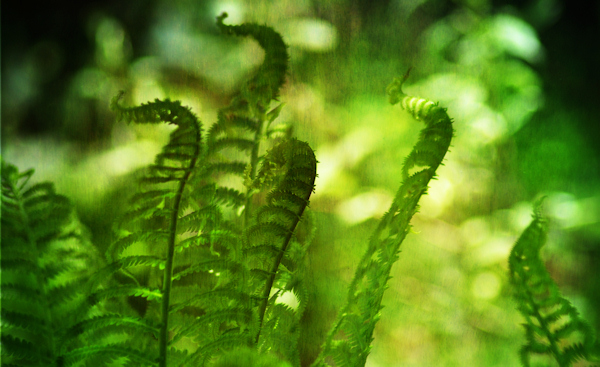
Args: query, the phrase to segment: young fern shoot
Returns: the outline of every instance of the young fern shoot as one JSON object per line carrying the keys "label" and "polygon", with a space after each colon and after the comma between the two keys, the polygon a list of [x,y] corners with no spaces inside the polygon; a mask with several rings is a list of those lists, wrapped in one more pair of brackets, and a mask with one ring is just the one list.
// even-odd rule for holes
{"label": "young fern shoot", "polygon": [[[417,205],[421,196],[426,193],[429,181],[433,178],[449,147],[453,134],[452,122],[445,109],[426,99],[408,96],[403,93],[401,88],[408,76],[408,72],[403,79],[396,78],[387,88],[390,104],[401,103],[402,108],[411,114],[417,120],[422,120],[425,125],[415,146],[405,160],[402,170],[403,181],[391,205],[390,209],[383,217],[370,239],[367,250],[359,263],[349,290],[345,306],[340,313],[324,343],[321,353],[312,366],[316,367],[326,366],[349,367],[364,366],[371,347],[372,337],[375,326],[380,317],[381,303],[392,266],[398,258],[399,247],[409,231],[409,222],[418,209]],[[416,168],[417,172],[409,173]]]}

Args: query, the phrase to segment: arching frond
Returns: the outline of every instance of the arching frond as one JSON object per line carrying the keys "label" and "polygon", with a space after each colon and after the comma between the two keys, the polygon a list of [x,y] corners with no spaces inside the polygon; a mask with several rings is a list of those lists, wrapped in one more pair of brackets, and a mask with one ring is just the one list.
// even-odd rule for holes
{"label": "arching frond", "polygon": [[[426,193],[429,181],[434,177],[436,171],[448,150],[453,134],[452,121],[444,108],[429,100],[405,95],[402,91],[402,86],[408,75],[401,79],[397,78],[388,86],[387,91],[392,105],[401,102],[401,106],[417,120],[422,120],[425,125],[416,144],[405,160],[401,171],[403,180],[389,210],[383,217],[370,239],[367,250],[359,263],[349,290],[347,301],[327,337],[320,355],[312,366],[329,366],[333,360],[334,366],[363,366],[366,362],[375,325],[379,319],[379,313],[382,307],[381,302],[392,267],[398,257],[399,247],[409,231],[411,219],[418,209],[418,202],[421,196]],[[414,174],[409,173],[414,169],[419,169]]]}

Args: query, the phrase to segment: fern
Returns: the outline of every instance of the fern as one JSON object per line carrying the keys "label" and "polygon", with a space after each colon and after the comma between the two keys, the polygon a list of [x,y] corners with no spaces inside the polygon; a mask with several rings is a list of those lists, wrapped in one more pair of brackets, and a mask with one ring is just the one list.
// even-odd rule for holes
{"label": "fern", "polygon": [[[63,228],[72,221],[66,199],[55,194],[48,183],[21,192],[31,173],[19,174],[13,166],[3,167],[2,221],[13,229],[2,233],[3,255],[2,266],[10,275],[3,279],[3,322],[8,326],[2,335],[3,353],[15,365],[28,365],[26,358],[36,359],[38,365],[85,366],[119,365],[126,366],[301,366],[298,344],[303,312],[308,302],[303,259],[311,236],[297,235],[299,225],[311,227],[307,209],[314,188],[317,160],[309,145],[291,137],[289,126],[272,126],[282,106],[277,99],[288,69],[287,46],[272,28],[255,24],[224,25],[225,13],[217,18],[217,25],[224,34],[253,37],[265,51],[265,61],[244,84],[228,106],[219,111],[217,120],[204,135],[199,119],[178,101],[158,100],[135,107],[121,106],[122,92],[110,102],[119,119],[137,123],[166,123],[176,126],[167,144],[140,178],[127,210],[115,226],[115,239],[106,252],[106,264],[89,276],[70,276],[65,283],[48,280],[71,269],[53,255],[47,244],[59,244],[72,233]],[[445,110],[429,100],[403,95],[401,88],[408,75],[387,87],[392,104],[402,101],[402,108],[426,124],[417,143],[406,159],[401,172],[403,181],[389,209],[373,234],[350,287],[347,302],[333,326],[314,365],[365,366],[387,281],[420,199],[447,152],[453,134],[452,123]],[[45,303],[64,298],[60,310],[76,310],[59,322]],[[15,311],[24,300],[35,300],[24,316]],[[24,352],[43,339],[39,357]],[[125,307],[125,300],[134,300],[144,306],[134,311]],[[21,251],[26,245],[37,250],[30,252]],[[20,276],[28,270],[36,277]],[[57,214],[43,223],[52,211]]]}
{"label": "fern", "polygon": [[[256,342],[260,341],[261,332],[266,324],[270,324],[270,334],[263,333],[262,350],[281,350],[281,346],[288,351],[281,351],[283,355],[291,359],[295,365],[300,365],[296,346],[297,338],[290,349],[289,337],[297,326],[301,315],[288,308],[275,304],[276,298],[269,295],[277,281],[278,292],[293,292],[302,293],[299,273],[296,267],[304,253],[301,248],[297,251],[288,251],[289,246],[300,246],[292,241],[292,235],[302,216],[314,187],[314,182],[316,175],[316,159],[308,144],[294,139],[290,139],[281,143],[269,151],[256,180],[262,180],[269,176],[273,169],[283,169],[284,174],[276,176],[279,180],[274,189],[269,192],[266,205],[260,208],[256,216],[256,223],[246,231],[247,262],[266,263],[257,257],[258,253],[272,252],[270,265],[255,268],[255,270],[267,270],[264,285],[259,285],[262,290],[258,312],[259,320],[259,333],[256,337]],[[277,345],[276,340],[278,336],[287,339],[285,343]],[[294,258],[294,252],[300,255]]]}
{"label": "fern", "polygon": [[[29,184],[34,171],[19,172],[17,168],[2,161],[2,334],[2,364],[8,366],[216,366],[299,366],[309,361],[301,361],[298,348],[302,314],[309,301],[305,283],[304,258],[313,227],[307,210],[315,182],[317,161],[309,145],[291,137],[291,126],[272,126],[283,106],[277,100],[288,70],[287,46],[273,29],[257,24],[225,25],[226,12],[217,18],[217,27],[226,35],[252,37],[265,51],[265,59],[228,105],[220,110],[216,121],[205,134],[198,118],[178,101],[158,100],[135,107],[121,106],[122,92],[110,102],[119,120],[137,123],[176,125],[167,144],[139,179],[137,190],[133,190],[129,208],[115,226],[115,239],[106,252],[106,262],[98,269],[100,262],[67,198],[57,194],[51,183]],[[350,285],[345,304],[331,328],[313,366],[364,367],[371,347],[375,325],[380,319],[381,304],[390,274],[421,198],[449,148],[453,133],[452,120],[437,103],[401,92],[408,75],[395,79],[387,88],[390,104],[397,104],[425,125],[399,173],[403,180],[390,207],[374,231]],[[541,261],[539,252],[546,240],[547,224],[537,205],[532,222],[514,246],[509,259],[510,277],[519,309],[525,318],[525,344],[521,350],[522,365],[531,366],[533,357],[552,359],[561,367],[580,361],[597,362],[600,358],[600,347],[590,327],[560,292]],[[126,299],[144,305],[135,311],[126,306]],[[297,234],[300,225],[309,226],[308,237]]]}
{"label": "fern", "polygon": [[[395,104],[401,101],[401,106],[417,120],[423,120],[425,127],[421,132],[419,139],[405,161],[402,170],[403,181],[388,211],[383,217],[370,239],[367,250],[359,263],[349,290],[346,305],[340,313],[324,343],[322,351],[312,366],[364,366],[371,347],[372,337],[375,326],[380,317],[381,303],[393,263],[398,259],[399,247],[409,231],[409,224],[412,217],[416,212],[419,199],[426,192],[429,181],[433,178],[447,151],[453,134],[452,121],[448,116],[445,109],[428,100],[404,95],[400,89],[408,76],[408,71],[403,79],[396,78],[387,88],[391,104]],[[413,174],[408,173],[415,169],[419,170]]]}
{"label": "fern", "polygon": [[88,241],[84,230],[74,214],[72,205],[67,198],[56,193],[52,183],[28,184],[35,171],[19,172],[17,168],[2,160],[2,361],[3,365],[22,366],[58,366],[69,351],[81,344],[81,330],[77,326],[80,321],[91,315],[92,310],[81,290],[97,261],[96,253]]}
{"label": "fern", "polygon": [[[138,107],[126,108],[119,104],[121,93],[111,103],[119,118],[138,123],[167,123],[176,125],[168,143],[140,180],[140,186],[118,230],[121,235],[107,250],[108,265],[95,274],[89,285],[94,291],[90,297],[92,302],[129,297],[143,298],[148,306],[145,315],[106,314],[79,324],[95,342],[71,352],[68,361],[96,361],[107,356],[123,359],[132,365],[182,366],[210,364],[226,351],[245,346],[299,366],[297,347],[289,344],[289,336],[297,330],[302,308],[294,310],[281,304],[277,299],[285,292],[303,293],[299,272],[304,248],[294,235],[314,187],[317,160],[307,144],[294,139],[273,140],[269,125],[277,116],[278,106],[268,113],[269,104],[278,94],[287,70],[287,51],[281,37],[270,28],[253,24],[229,26],[223,24],[224,14],[218,18],[218,26],[227,34],[252,36],[265,50],[265,61],[230,104],[219,112],[218,119],[203,140],[201,124],[189,109],[169,100],[152,102]],[[238,176],[241,185],[226,188],[219,183],[224,175]],[[125,332],[135,337],[115,344],[110,336],[116,337]],[[143,279],[163,279],[148,284]],[[145,247],[147,253],[142,256],[138,250]]]}
{"label": "fern", "polygon": [[[267,112],[271,101],[278,97],[279,91],[284,82],[288,67],[288,61],[287,48],[280,35],[271,28],[254,24],[245,24],[237,26],[231,26],[223,24],[223,20],[227,17],[227,13],[223,13],[217,20],[217,24],[223,33],[231,35],[246,36],[252,36],[265,51],[264,61],[257,71],[255,76],[243,85],[239,94],[231,102],[229,106],[219,111],[217,121],[208,132],[207,143],[209,154],[207,158],[212,163],[207,167],[213,174],[219,171],[243,176],[247,187],[254,180],[258,169],[261,152],[261,145],[268,137],[272,137],[275,131],[270,125],[278,115],[282,104]],[[246,223],[250,222],[252,215],[252,200],[253,192],[248,192],[245,196],[244,215]],[[220,152],[229,149],[236,151],[241,150],[245,155],[249,152],[249,161],[243,162],[231,158]]]}
{"label": "fern", "polygon": [[531,355],[544,356],[553,359],[562,367],[572,366],[574,362],[582,359],[599,358],[599,348],[595,343],[592,329],[580,316],[577,310],[569,301],[562,297],[557,286],[546,269],[540,257],[540,251],[546,242],[548,226],[546,221],[541,214],[541,200],[536,206],[533,216],[533,220],[517,241],[510,254],[509,261],[509,274],[514,290],[514,295],[520,311],[525,318],[525,329],[526,343],[522,348],[520,353],[522,365],[526,367],[531,365]]}

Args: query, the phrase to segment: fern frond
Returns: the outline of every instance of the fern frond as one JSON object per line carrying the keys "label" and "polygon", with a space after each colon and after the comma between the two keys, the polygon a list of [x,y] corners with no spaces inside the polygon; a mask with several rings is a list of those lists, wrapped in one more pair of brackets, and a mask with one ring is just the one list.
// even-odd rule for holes
{"label": "fern frond", "polygon": [[525,318],[526,322],[525,326],[526,343],[521,350],[521,360],[524,366],[530,366],[530,358],[532,354],[545,355],[553,359],[562,367],[570,366],[579,359],[588,359],[592,357],[595,340],[592,329],[580,316],[576,308],[571,305],[569,301],[562,297],[557,285],[552,279],[540,257],[540,251],[546,242],[548,226],[540,211],[541,202],[538,202],[534,211],[533,220],[517,241],[511,252],[509,259],[509,269],[511,282],[514,288],[514,296],[518,304],[519,310]]}
{"label": "fern frond", "polygon": [[215,341],[205,344],[194,352],[188,355],[179,365],[179,367],[183,367],[191,365],[198,366],[206,366],[214,355],[219,352],[231,350],[238,346],[247,344],[247,336],[241,335],[228,335],[220,338]]}
{"label": "fern frond", "polygon": [[[278,96],[279,90],[284,82],[288,67],[288,60],[287,47],[279,34],[269,27],[253,24],[244,24],[236,26],[231,26],[223,24],[223,20],[227,17],[227,13],[224,13],[217,18],[217,25],[223,33],[241,36],[252,36],[260,45],[265,51],[265,57],[263,62],[253,79],[242,87],[241,98],[238,103],[247,105],[250,110],[264,116],[261,120],[266,120],[266,110],[270,102]],[[236,103],[232,104],[237,108]]]}
{"label": "fern frond", "polygon": [[90,302],[94,304],[102,300],[118,297],[126,296],[130,296],[143,297],[149,300],[159,300],[163,298],[163,294],[160,289],[156,289],[152,288],[134,285],[123,285],[119,286],[114,286],[104,289],[95,292],[90,295]]}
{"label": "fern frond", "polygon": [[202,271],[225,271],[227,270],[234,271],[238,270],[239,266],[240,265],[230,260],[222,259],[217,259],[213,260],[208,260],[199,262],[181,271],[174,273],[172,280],[179,280],[189,275]]}
{"label": "fern frond", "polygon": [[164,259],[153,256],[145,256],[137,255],[135,256],[128,256],[119,258],[111,263],[100,269],[89,278],[88,285],[88,289],[96,289],[100,284],[118,271],[132,267],[139,266],[148,266],[154,268],[164,266]]}
{"label": "fern frond", "polygon": [[66,351],[63,346],[66,342],[76,346],[80,334],[69,334],[68,330],[75,323],[85,318],[91,310],[86,301],[83,285],[93,270],[97,259],[96,253],[89,243],[68,199],[56,193],[53,185],[47,182],[28,185],[34,171],[19,172],[17,168],[2,160],[2,237],[1,241],[2,251],[2,363],[8,365],[54,365],[60,361]]}
{"label": "fern frond", "polygon": [[[405,160],[401,172],[403,181],[388,211],[383,217],[370,239],[367,250],[360,261],[349,290],[346,304],[339,315],[327,337],[320,354],[312,366],[329,366],[333,360],[335,366],[345,365],[356,366],[363,366],[366,362],[375,324],[379,320],[382,299],[393,263],[398,259],[399,247],[408,233],[411,218],[417,212],[419,199],[427,190],[428,183],[433,178],[449,147],[453,133],[452,121],[444,109],[434,102],[421,98],[408,96],[403,93],[401,88],[409,73],[402,79],[396,78],[386,89],[392,105],[401,102],[402,108],[408,112],[417,120],[422,120],[425,126],[420,134],[419,139]],[[343,352],[350,355],[342,358]],[[410,175],[413,169],[419,170]]]}
{"label": "fern frond", "polygon": [[192,297],[187,299],[183,302],[173,305],[170,310],[171,314],[177,312],[187,307],[194,306],[198,306],[204,309],[209,309],[219,304],[221,299],[226,302],[231,301],[237,301],[242,300],[241,304],[251,304],[253,301],[247,293],[231,288],[220,288],[200,293],[198,293]]}
{"label": "fern frond", "polygon": [[299,324],[299,314],[294,310],[285,304],[277,303],[270,306],[266,318],[265,329],[268,330],[262,338],[259,346],[259,350],[266,351],[271,355],[276,355],[281,360],[288,361],[294,366],[300,366],[300,358],[298,350],[298,341],[300,333]]}
{"label": "fern frond", "polygon": [[220,172],[223,173],[234,174],[242,177],[246,170],[247,165],[248,164],[240,161],[233,161],[231,162],[217,162],[207,165],[206,169],[207,175],[213,175]]}
{"label": "fern frond", "polygon": [[[112,297],[121,295],[140,296],[149,299],[161,299],[161,327],[159,335],[158,359],[160,366],[166,367],[169,323],[168,323],[176,238],[180,224],[183,197],[192,174],[201,156],[201,126],[199,121],[189,108],[181,106],[180,102],[167,100],[163,101],[158,100],[138,107],[126,108],[119,105],[120,94],[111,102],[111,108],[117,112],[118,118],[138,123],[165,123],[177,125],[177,129],[171,133],[169,142],[156,157],[155,164],[149,167],[145,176],[141,179],[142,191],[135,196],[134,208],[130,212],[133,219],[145,220],[161,216],[167,220],[167,228],[141,228],[148,231],[148,235],[135,234],[112,246],[109,258],[119,254],[127,247],[141,239],[148,240],[156,240],[158,236],[166,235],[166,241],[156,247],[163,251],[164,264],[162,289],[154,289],[137,285],[112,287],[96,293],[96,297]],[[124,266],[122,262],[112,266],[118,268]],[[166,194],[165,190],[172,190],[172,194]],[[157,263],[144,263],[152,266]]]}
{"label": "fern frond", "polygon": [[225,354],[218,359],[212,367],[229,367],[233,366],[240,367],[291,367],[292,365],[282,360],[277,358],[272,355],[262,354],[253,349],[245,347],[239,347]]}
{"label": "fern frond", "polygon": [[[267,249],[269,254],[266,268],[254,266],[253,271],[258,270],[266,271],[267,277],[260,294],[262,300],[258,310],[260,330],[263,330],[263,322],[269,301],[269,297],[282,261],[290,243],[294,231],[307,205],[314,188],[314,182],[316,175],[316,160],[312,151],[306,143],[290,138],[271,149],[264,158],[262,167],[255,178],[264,185],[267,177],[272,177],[274,170],[281,170],[281,175],[269,180],[274,186],[267,196],[267,204],[259,211],[260,215],[256,217],[256,224],[248,228],[245,234],[246,250],[263,248]],[[258,254],[263,254],[263,250],[245,253],[253,255],[256,260],[250,260],[250,264],[261,264],[265,263]],[[256,337],[256,341],[260,341],[261,331]],[[301,174],[306,171],[311,172],[305,176]]]}
{"label": "fern frond", "polygon": [[239,239],[238,234],[232,230],[223,229],[219,230],[214,230],[207,233],[202,233],[199,235],[186,238],[178,243],[176,249],[178,252],[197,247],[204,247],[209,246],[215,254],[219,254],[211,247],[216,243],[228,249],[233,250],[238,247]]}
{"label": "fern frond", "polygon": [[[154,243],[168,240],[169,231],[164,230],[152,230],[154,231],[126,233],[112,243],[107,250],[107,257],[109,261],[113,261],[122,255],[122,253],[135,243],[144,242],[150,242]],[[129,211],[124,217],[124,220],[129,219],[132,215],[137,218],[131,218],[130,222],[137,220],[143,220],[147,219],[138,217],[144,217],[147,215],[142,211],[133,209]]]}
{"label": "fern frond", "polygon": [[181,337],[192,335],[192,336],[200,334],[213,325],[218,325],[232,323],[236,323],[240,325],[247,325],[251,323],[252,319],[252,312],[250,309],[238,308],[227,308],[220,310],[214,310],[202,316],[196,318],[191,324],[184,328],[171,339],[170,343],[172,344],[176,343]]}
{"label": "fern frond", "polygon": [[71,329],[71,333],[75,335],[83,333],[91,333],[107,327],[119,326],[141,332],[146,333],[151,333],[154,337],[158,338],[159,326],[155,324],[150,320],[134,317],[130,317],[117,314],[106,314],[89,318],[91,319],[84,320],[75,325]]}
{"label": "fern frond", "polygon": [[2,358],[5,363],[10,363],[16,366],[34,365],[45,361],[45,357],[42,357],[43,349],[36,343],[16,337],[6,333],[2,333],[1,339],[2,347]]}
{"label": "fern frond", "polygon": [[207,205],[198,210],[179,218],[179,223],[178,230],[181,232],[189,231],[196,232],[203,228],[214,228],[222,219],[221,210],[215,205]]}

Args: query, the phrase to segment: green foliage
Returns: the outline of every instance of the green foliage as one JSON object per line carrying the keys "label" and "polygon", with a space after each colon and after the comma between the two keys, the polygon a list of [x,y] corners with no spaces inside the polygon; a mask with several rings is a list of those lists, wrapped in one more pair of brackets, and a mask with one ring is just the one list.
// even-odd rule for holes
{"label": "green foliage", "polygon": [[[267,109],[283,83],[287,68],[287,51],[281,37],[268,27],[251,24],[228,26],[222,24],[225,14],[216,23],[225,34],[253,36],[265,50],[265,62],[228,106],[219,112],[218,119],[203,139],[201,125],[196,116],[178,102],[157,101],[128,109],[119,105],[120,94],[111,103],[119,118],[138,123],[167,123],[176,125],[168,143],[140,180],[140,186],[118,231],[122,234],[107,251],[108,265],[94,276],[92,288],[110,275],[117,275],[117,283],[107,283],[93,295],[95,300],[118,297],[142,298],[147,308],[144,315],[102,318],[87,324],[91,335],[118,335],[126,327],[136,329],[134,342],[125,339],[116,349],[110,338],[96,338],[99,342],[78,355],[94,358],[111,353],[127,358],[131,363],[164,366],[207,365],[225,351],[244,346],[252,346],[298,365],[299,361],[296,344],[302,307],[293,309],[277,301],[285,292],[292,292],[302,303],[306,302],[300,274],[304,246],[294,239],[294,231],[300,220],[313,190],[316,173],[316,159],[307,144],[291,138],[274,143],[269,127],[278,110],[268,113]],[[229,187],[221,186],[220,179],[236,175],[244,185]],[[140,255],[135,249],[146,247],[148,254]],[[142,279],[163,279],[147,285]]]}
{"label": "green foliage", "polygon": [[[426,193],[429,181],[433,178],[447,151],[453,134],[452,122],[445,110],[429,100],[403,95],[401,88],[408,76],[408,71],[402,80],[397,78],[387,87],[390,103],[395,104],[401,101],[401,106],[417,120],[423,120],[425,127],[421,132],[419,140],[405,160],[402,171],[403,181],[393,201],[390,209],[384,216],[370,239],[367,250],[360,261],[349,290],[346,304],[330,332],[319,357],[312,366],[364,366],[371,347],[373,331],[380,317],[381,303],[389,279],[392,266],[398,258],[399,248],[410,229],[410,220],[418,209],[418,202],[421,196]],[[409,172],[416,169],[414,173]]]}
{"label": "green foliage", "polygon": [[[226,34],[254,37],[265,50],[265,61],[227,107],[219,111],[218,119],[204,135],[199,119],[178,101],[159,100],[131,108],[120,106],[121,93],[110,102],[119,119],[137,123],[168,123],[176,126],[168,142],[139,178],[138,190],[132,190],[129,208],[115,227],[116,238],[106,252],[106,264],[89,276],[71,275],[66,283],[53,282],[54,276],[72,268],[62,265],[66,257],[57,257],[48,243],[60,244],[73,234],[62,229],[70,221],[70,206],[45,183],[22,191],[32,171],[20,174],[12,166],[3,167],[3,222],[10,226],[3,234],[3,268],[9,272],[2,285],[16,294],[3,309],[3,322],[9,325],[3,333],[3,352],[18,365],[46,365],[79,366],[119,365],[128,366],[301,366],[298,348],[302,314],[309,300],[304,280],[306,271],[303,259],[311,236],[300,236],[295,232],[304,216],[314,187],[317,160],[308,144],[290,137],[290,130],[271,127],[282,106],[269,107],[277,97],[287,71],[287,50],[280,36],[270,28],[254,24],[224,26],[225,13],[217,19],[217,25]],[[334,324],[314,365],[363,366],[366,362],[390,272],[420,200],[447,151],[454,131],[446,110],[427,100],[403,95],[401,88],[404,80],[397,79],[387,88],[392,104],[402,101],[402,107],[426,125],[402,169],[403,181],[390,208],[375,231],[349,289],[347,302]],[[58,318],[53,312],[62,299],[66,303],[76,302],[69,315]],[[26,298],[36,305],[24,315],[16,310]],[[39,356],[25,351],[42,341]],[[126,301],[143,305],[132,310],[125,306]],[[34,276],[24,276],[16,271],[33,271]],[[83,257],[94,253],[89,249],[82,249]],[[35,249],[25,253],[23,245]]]}
{"label": "green foliage", "polygon": [[[323,352],[323,363],[362,364],[370,345],[370,327],[381,317],[373,336],[377,339],[368,357],[373,364],[516,366],[521,345],[550,344],[542,332],[529,343],[517,320],[525,320],[507,298],[505,235],[512,232],[523,200],[541,190],[549,192],[548,206],[574,243],[549,249],[549,272],[559,284],[570,283],[569,298],[591,322],[598,310],[598,281],[593,264],[597,249],[597,166],[585,122],[594,118],[584,98],[577,98],[578,108],[565,108],[569,93],[555,76],[543,73],[545,62],[557,63],[547,36],[542,45],[535,29],[543,30],[561,11],[541,12],[538,6],[504,9],[495,2],[454,2],[440,10],[430,2],[384,2],[368,10],[347,1],[315,5],[310,2],[238,2],[230,8],[242,17],[267,22],[284,31],[294,56],[288,69],[285,47],[272,30],[251,25],[227,26],[218,21],[224,33],[246,37],[256,31],[265,51],[265,63],[242,85],[240,54],[257,46],[214,35],[215,26],[205,24],[212,2],[158,1],[136,12],[139,17],[160,8],[159,23],[149,28],[113,12],[76,19],[87,26],[91,43],[76,56],[87,61],[71,79],[73,64],[54,58],[70,48],[59,39],[19,41],[14,63],[7,62],[8,75],[31,75],[6,83],[13,97],[3,125],[5,156],[21,162],[33,160],[56,179],[57,190],[77,201],[82,219],[93,229],[95,245],[106,253],[106,264],[85,287],[74,286],[77,301],[87,299],[92,306],[75,321],[53,316],[53,332],[30,341],[62,334],[71,341],[55,353],[36,342],[49,358],[41,360],[34,349],[29,362],[17,359],[10,339],[22,322],[9,313],[27,300],[25,291],[13,292],[10,277],[17,265],[3,260],[3,351],[4,364],[119,365],[155,365],[165,341],[168,365],[181,365],[192,352],[207,355],[229,343],[232,350],[214,353],[207,365],[297,365],[296,338],[302,366],[314,362],[327,335],[331,353]],[[400,165],[416,140],[417,128],[407,114],[394,119],[378,95],[388,76],[402,64],[418,65],[411,94],[445,102],[460,127],[451,161],[420,203],[423,215],[411,222],[422,233],[408,236],[392,282],[385,282],[386,268],[394,259],[384,258],[404,232],[385,228],[371,245],[367,239],[399,181],[406,181],[433,162],[434,145],[422,144]],[[200,152],[182,193],[175,235],[170,297],[163,297],[171,218],[179,182],[192,160],[179,152],[186,142],[172,138],[173,152],[162,151],[163,163],[149,169],[138,190],[123,170],[157,155],[139,153],[156,127],[115,125],[107,101],[124,85],[129,91],[120,103],[131,107],[130,95],[141,96],[163,92],[173,100],[197,101],[205,129],[200,131]],[[320,153],[318,198],[311,197],[311,206],[326,213],[294,213],[295,205],[268,195],[291,169],[278,157],[277,143],[292,132],[282,121],[303,121],[295,127]],[[177,102],[157,101],[147,108],[120,110],[116,98],[113,107],[126,120],[172,122],[187,114]],[[8,205],[3,211],[2,255],[9,260],[19,244]],[[24,283],[37,265],[41,270],[63,261],[41,247],[38,264],[17,263]],[[435,103],[394,94],[417,120],[430,115]],[[242,89],[231,104],[219,112],[216,125],[209,117],[235,84]],[[531,365],[557,365],[552,354],[524,351]],[[586,344],[584,334],[578,330],[557,341],[559,348]],[[152,39],[153,58],[132,52],[136,39]],[[281,92],[287,106],[273,102],[287,69],[295,72],[288,88]],[[319,228],[305,265],[302,259],[315,217]],[[345,308],[347,287],[366,247],[370,249],[362,260]],[[552,333],[571,319],[570,310],[549,326]],[[123,196],[133,196],[129,212],[115,221],[113,214],[124,211]],[[288,244],[280,226],[292,226],[300,218]],[[567,66],[561,75],[577,76],[581,68]],[[386,301],[376,302],[385,286],[390,286]],[[326,334],[339,311],[338,330]],[[63,281],[75,281],[80,275],[64,272]],[[112,241],[108,222],[119,222]],[[43,126],[48,134],[28,135]],[[171,304],[168,314],[161,311],[163,304]],[[212,321],[219,314],[225,322]]]}
{"label": "green foliage", "polygon": [[86,233],[74,214],[72,206],[66,197],[56,193],[52,184],[47,182],[29,185],[34,170],[19,172],[17,168],[2,160],[2,279],[2,364],[16,366],[58,366],[71,348],[81,345],[82,329],[77,326],[80,321],[92,315],[93,310],[82,290],[97,261],[96,253],[86,237]]}
{"label": "green foliage", "polygon": [[522,348],[520,354],[522,364],[527,367],[531,366],[531,355],[538,357],[545,356],[556,361],[559,366],[563,367],[572,366],[574,362],[584,359],[598,361],[600,357],[600,346],[595,342],[592,329],[580,316],[577,310],[569,301],[562,297],[557,286],[546,269],[540,257],[540,251],[546,242],[548,226],[546,221],[541,214],[541,202],[538,202],[533,215],[533,220],[523,233],[514,246],[509,258],[510,279],[515,291],[514,295],[520,311],[526,320],[525,327],[526,344]]}

